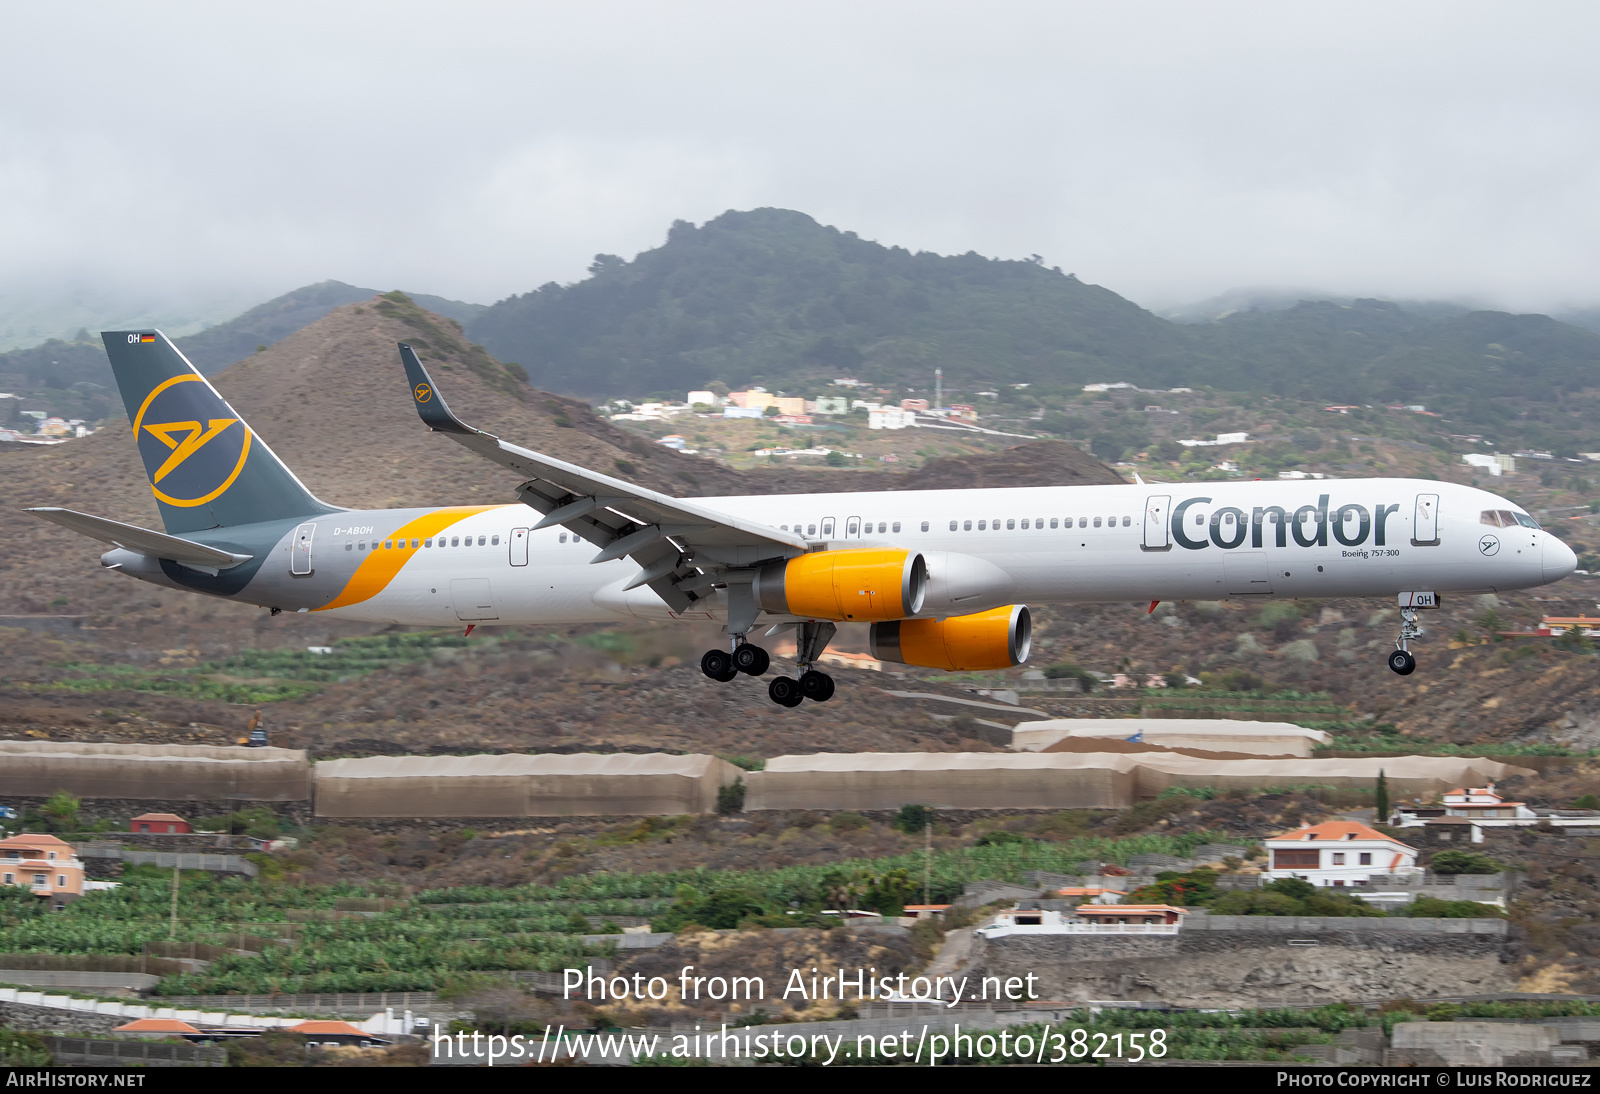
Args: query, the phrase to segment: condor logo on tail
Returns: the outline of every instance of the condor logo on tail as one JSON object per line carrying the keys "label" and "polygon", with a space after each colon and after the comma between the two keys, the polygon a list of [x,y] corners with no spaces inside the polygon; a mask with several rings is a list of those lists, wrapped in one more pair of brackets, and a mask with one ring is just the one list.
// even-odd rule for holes
{"label": "condor logo on tail", "polygon": [[201,506],[219,497],[234,483],[243,469],[250,450],[252,435],[247,426],[199,375],[191,373],[170,378],[156,387],[142,404],[133,422],[136,440],[156,497],[167,504],[182,507]]}

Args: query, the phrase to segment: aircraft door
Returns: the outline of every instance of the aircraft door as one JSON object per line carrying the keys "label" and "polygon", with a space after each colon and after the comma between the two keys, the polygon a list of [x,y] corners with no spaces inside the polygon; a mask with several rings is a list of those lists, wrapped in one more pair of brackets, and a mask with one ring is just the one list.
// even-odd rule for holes
{"label": "aircraft door", "polygon": [[511,566],[527,566],[529,561],[529,528],[515,528],[511,530],[509,541],[509,560]]}
{"label": "aircraft door", "polygon": [[1146,551],[1166,551],[1171,549],[1169,520],[1171,496],[1165,495],[1147,497],[1144,518],[1142,549]]}
{"label": "aircraft door", "polygon": [[835,526],[835,520],[831,517],[826,517],[821,519],[821,537],[826,540],[834,538]]}
{"label": "aircraft door", "polygon": [[312,564],[312,544],[316,523],[304,523],[296,528],[291,546],[291,574],[295,576],[309,576],[313,573]]}
{"label": "aircraft door", "polygon": [[862,534],[861,530],[862,524],[860,517],[855,516],[850,516],[845,519],[845,533],[844,538],[849,539],[860,539]]}
{"label": "aircraft door", "polygon": [[1438,512],[1439,494],[1420,494],[1416,496],[1413,532],[1411,546],[1434,546],[1440,543],[1438,531]]}

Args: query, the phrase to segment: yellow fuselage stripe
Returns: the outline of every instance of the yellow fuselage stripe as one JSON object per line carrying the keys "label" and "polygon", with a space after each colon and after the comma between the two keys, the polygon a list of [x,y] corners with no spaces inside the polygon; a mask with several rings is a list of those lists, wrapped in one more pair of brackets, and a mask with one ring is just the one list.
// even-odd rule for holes
{"label": "yellow fuselage stripe", "polygon": [[410,542],[413,538],[422,540],[434,538],[437,534],[467,517],[492,510],[511,506],[491,506],[450,507],[433,510],[381,538],[397,541],[397,547],[386,550],[380,549],[369,552],[338,596],[328,603],[314,610],[326,610],[348,606],[366,601],[384,590],[400,572],[404,565],[423,548],[411,549]]}

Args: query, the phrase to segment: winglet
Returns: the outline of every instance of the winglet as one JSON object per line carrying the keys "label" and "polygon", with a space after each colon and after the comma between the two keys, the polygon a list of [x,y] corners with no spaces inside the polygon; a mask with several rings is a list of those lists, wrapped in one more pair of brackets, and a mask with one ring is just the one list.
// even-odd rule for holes
{"label": "winglet", "polygon": [[466,425],[454,416],[415,352],[409,344],[399,342],[399,349],[416,409],[423,423],[433,430],[447,433],[472,434],[480,432]]}

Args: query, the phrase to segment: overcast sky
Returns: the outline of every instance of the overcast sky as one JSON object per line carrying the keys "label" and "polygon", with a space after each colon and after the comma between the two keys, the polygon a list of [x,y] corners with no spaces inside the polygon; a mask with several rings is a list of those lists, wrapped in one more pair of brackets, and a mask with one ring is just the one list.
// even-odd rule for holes
{"label": "overcast sky", "polygon": [[1247,286],[1477,301],[1529,311],[1600,303],[1599,7],[1591,3],[929,3],[515,3],[29,4],[0,0],[0,293],[257,300],[325,277],[489,302],[551,280],[576,281],[596,251],[632,255],[661,243],[673,218],[703,221],[731,207],[786,206],[887,244],[1045,260],[1156,309]]}

